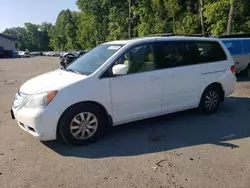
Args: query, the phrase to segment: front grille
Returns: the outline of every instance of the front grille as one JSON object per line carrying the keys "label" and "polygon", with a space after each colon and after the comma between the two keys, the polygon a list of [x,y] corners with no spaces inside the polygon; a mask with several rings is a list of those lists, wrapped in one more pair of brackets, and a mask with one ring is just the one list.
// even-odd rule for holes
{"label": "front grille", "polygon": [[24,128],[25,128],[24,124],[21,122],[19,122],[20,125]]}
{"label": "front grille", "polygon": [[20,126],[21,126],[25,129],[33,132],[36,133],[35,129],[27,125],[25,125],[21,122],[18,122]]}
{"label": "front grille", "polygon": [[34,128],[27,126],[30,131],[35,132]]}

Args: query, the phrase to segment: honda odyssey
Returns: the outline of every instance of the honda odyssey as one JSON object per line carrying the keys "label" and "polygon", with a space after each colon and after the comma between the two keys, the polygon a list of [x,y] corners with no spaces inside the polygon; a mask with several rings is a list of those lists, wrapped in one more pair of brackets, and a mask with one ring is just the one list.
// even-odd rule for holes
{"label": "honda odyssey", "polygon": [[85,145],[97,141],[110,126],[114,126],[129,122],[194,108],[198,108],[203,114],[211,114],[217,111],[222,101],[233,92],[236,81],[234,60],[227,49],[220,40],[215,38],[187,37],[150,37],[104,43],[96,47],[73,62],[69,66],[40,75],[29,80],[20,87],[19,91],[15,96],[11,111],[12,116],[18,123],[21,128],[41,140],[54,140],[61,136],[66,142],[76,145]]}

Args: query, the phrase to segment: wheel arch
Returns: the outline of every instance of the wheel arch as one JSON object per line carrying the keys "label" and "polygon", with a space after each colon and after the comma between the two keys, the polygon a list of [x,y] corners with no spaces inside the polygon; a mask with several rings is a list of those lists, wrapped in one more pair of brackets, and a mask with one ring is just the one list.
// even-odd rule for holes
{"label": "wheel arch", "polygon": [[214,82],[212,83],[211,83],[204,88],[202,92],[202,94],[200,98],[200,100],[201,100],[204,93],[207,88],[212,87],[216,87],[220,88],[220,89],[222,93],[220,100],[222,103],[225,99],[225,91],[222,84],[218,82]]}
{"label": "wheel arch", "polygon": [[67,111],[68,110],[74,106],[81,104],[83,104],[87,103],[95,105],[99,107],[105,114],[107,118],[108,124],[108,126],[111,126],[109,127],[113,126],[113,121],[112,117],[108,112],[106,108],[101,104],[97,102],[93,101],[81,101],[83,102],[78,102],[74,104],[73,104],[64,110],[64,111],[61,115],[57,123],[56,134],[56,138],[59,139],[57,138],[61,139],[60,131],[59,130],[59,126],[61,125],[59,125],[61,121],[63,116]]}

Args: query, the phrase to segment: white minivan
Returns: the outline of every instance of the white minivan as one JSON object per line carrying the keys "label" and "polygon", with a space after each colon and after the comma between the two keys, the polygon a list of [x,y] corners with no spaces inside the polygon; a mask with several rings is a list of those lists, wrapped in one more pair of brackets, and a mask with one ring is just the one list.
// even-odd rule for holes
{"label": "white minivan", "polygon": [[198,107],[202,113],[209,114],[214,113],[225,98],[233,92],[236,82],[234,61],[226,47],[218,39],[193,37],[179,37],[150,37],[104,43],[96,47],[72,63],[68,67],[49,72],[31,79],[22,85],[14,100],[11,111],[12,117],[16,119],[21,128],[41,140],[52,140],[62,137],[66,142],[76,145],[84,145],[89,144],[97,140],[112,126],[161,115]]}

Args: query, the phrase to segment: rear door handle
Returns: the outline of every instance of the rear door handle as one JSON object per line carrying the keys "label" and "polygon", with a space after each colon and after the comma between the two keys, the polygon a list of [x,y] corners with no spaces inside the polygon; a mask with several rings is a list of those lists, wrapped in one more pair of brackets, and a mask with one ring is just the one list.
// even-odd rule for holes
{"label": "rear door handle", "polygon": [[171,74],[166,77],[174,77],[176,75],[173,74]]}
{"label": "rear door handle", "polygon": [[149,81],[150,79],[151,81],[160,79],[161,78],[156,76],[153,76],[149,77]]}

